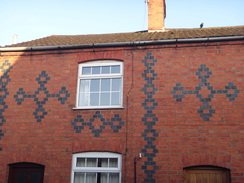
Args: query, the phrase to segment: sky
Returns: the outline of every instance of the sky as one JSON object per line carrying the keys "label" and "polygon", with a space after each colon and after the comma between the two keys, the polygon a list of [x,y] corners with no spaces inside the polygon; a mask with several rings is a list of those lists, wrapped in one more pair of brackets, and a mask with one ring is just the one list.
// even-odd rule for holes
{"label": "sky", "polygon": [[[16,33],[18,36],[18,42],[24,42],[52,35],[74,35],[95,34],[114,33],[131,32],[147,30],[147,4],[142,0],[0,0],[0,46],[8,45],[12,44],[13,37]],[[244,25],[244,0],[166,0],[167,13],[165,23],[165,28],[199,28],[200,23],[204,22],[204,27],[219,27]]]}

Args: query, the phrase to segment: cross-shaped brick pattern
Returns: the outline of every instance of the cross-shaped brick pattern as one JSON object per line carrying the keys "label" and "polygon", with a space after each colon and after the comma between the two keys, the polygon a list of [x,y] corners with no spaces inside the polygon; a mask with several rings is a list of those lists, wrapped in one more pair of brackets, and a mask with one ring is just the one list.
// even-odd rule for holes
{"label": "cross-shaped brick pattern", "polygon": [[[176,83],[176,85],[171,92],[171,93],[176,100],[176,102],[182,102],[182,101],[185,97],[185,95],[196,95],[196,96],[202,103],[199,110],[197,111],[200,115],[204,121],[209,121],[213,114],[216,112],[210,104],[211,100],[213,99],[215,95],[221,94],[225,94],[229,101],[233,102],[238,97],[238,93],[240,93],[240,92],[234,84],[233,82],[229,82],[225,87],[224,85],[224,89],[219,90],[215,90],[208,80],[212,74],[212,72],[207,68],[205,64],[202,64],[196,73],[196,74],[200,80],[200,81],[197,87],[195,87],[195,90],[186,90],[180,83]],[[204,91],[205,88],[205,93]]]}
{"label": "cross-shaped brick pattern", "polygon": [[67,101],[70,96],[66,87],[61,87],[60,91],[56,94],[50,94],[47,88],[46,89],[46,85],[50,79],[50,78],[46,72],[47,71],[42,71],[36,79],[37,83],[38,81],[39,86],[36,91],[32,94],[26,94],[25,90],[23,88],[19,88],[19,89],[14,97],[17,103],[17,105],[21,105],[23,103],[26,98],[31,98],[36,102],[36,106],[37,106],[33,114],[36,120],[36,122],[41,122],[45,117],[48,113],[45,109],[44,106],[50,97],[51,98],[57,98],[60,103],[63,104]]}

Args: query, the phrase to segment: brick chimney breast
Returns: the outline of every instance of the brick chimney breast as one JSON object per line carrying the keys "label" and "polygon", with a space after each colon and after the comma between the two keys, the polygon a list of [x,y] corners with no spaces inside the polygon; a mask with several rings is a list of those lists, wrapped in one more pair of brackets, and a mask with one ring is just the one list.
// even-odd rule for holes
{"label": "brick chimney breast", "polygon": [[166,9],[165,0],[147,0],[148,6],[148,30],[149,32],[158,31],[164,31],[164,20],[166,16]]}

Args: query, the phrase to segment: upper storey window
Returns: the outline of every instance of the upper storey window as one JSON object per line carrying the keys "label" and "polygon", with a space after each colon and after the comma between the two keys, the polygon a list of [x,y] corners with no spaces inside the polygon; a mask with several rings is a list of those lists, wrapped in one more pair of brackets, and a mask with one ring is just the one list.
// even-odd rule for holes
{"label": "upper storey window", "polygon": [[77,101],[77,108],[111,108],[122,107],[122,95],[123,73],[123,63],[118,61],[102,60],[104,61],[98,61],[83,63],[79,64],[78,82]]}

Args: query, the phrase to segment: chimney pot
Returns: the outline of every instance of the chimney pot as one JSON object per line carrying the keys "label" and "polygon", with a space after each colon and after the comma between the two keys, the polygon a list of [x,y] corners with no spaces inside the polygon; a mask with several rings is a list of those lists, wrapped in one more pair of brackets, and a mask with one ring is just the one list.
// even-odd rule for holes
{"label": "chimney pot", "polygon": [[16,34],[15,33],[12,40],[12,44],[17,44],[18,40],[18,35]]}

